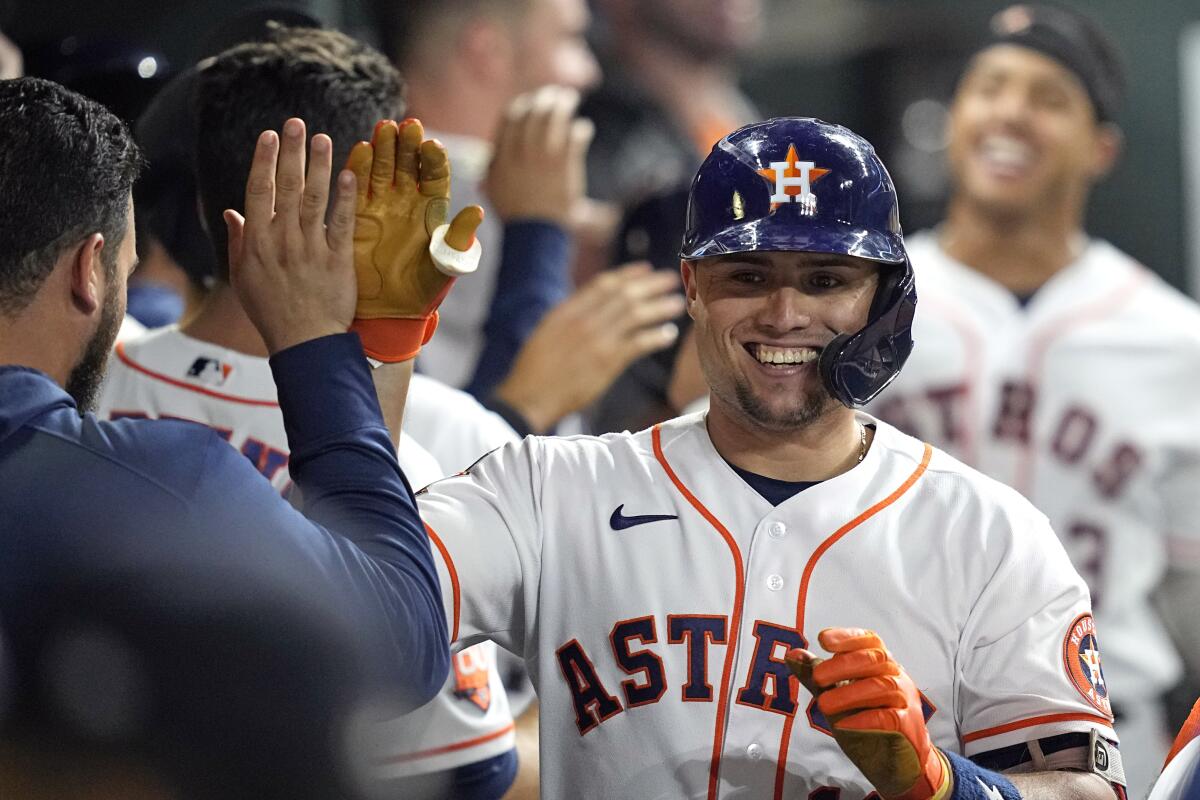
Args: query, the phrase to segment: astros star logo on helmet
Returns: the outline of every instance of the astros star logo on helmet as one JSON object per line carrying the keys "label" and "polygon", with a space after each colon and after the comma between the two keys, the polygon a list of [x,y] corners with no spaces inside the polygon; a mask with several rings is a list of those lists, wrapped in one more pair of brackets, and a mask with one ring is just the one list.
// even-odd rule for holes
{"label": "astros star logo on helmet", "polygon": [[815,212],[815,199],[811,192],[811,184],[828,174],[830,170],[818,167],[811,161],[800,160],[793,143],[789,145],[785,160],[770,162],[768,168],[758,170],[758,174],[774,184],[774,192],[770,198],[772,212],[784,203],[797,202],[802,205],[802,211],[809,213]]}

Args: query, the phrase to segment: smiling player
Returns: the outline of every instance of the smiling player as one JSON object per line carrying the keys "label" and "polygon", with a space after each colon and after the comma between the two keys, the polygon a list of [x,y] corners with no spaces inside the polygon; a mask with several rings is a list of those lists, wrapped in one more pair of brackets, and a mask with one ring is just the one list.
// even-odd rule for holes
{"label": "smiling player", "polygon": [[[432,484],[419,497],[420,513],[435,543],[452,638],[464,645],[489,638],[526,658],[541,704],[542,790],[547,798],[861,798],[875,791],[887,800],[1046,797],[1111,798],[1118,773],[1088,764],[1094,747],[1108,754],[1114,735],[1098,680],[1079,659],[1099,656],[1085,587],[1042,515],[1016,494],[872,417],[852,410],[882,392],[906,361],[916,298],[890,177],[868,143],[844,127],[793,117],[746,126],[718,142],[693,181],[681,269],[701,360],[712,394],[711,409],[634,434],[522,440],[494,451],[461,475]],[[791,660],[810,691],[791,678],[786,652],[819,646],[836,653],[827,663],[795,651]],[[385,277],[385,285],[414,286],[401,275]]]}
{"label": "smiling player", "polygon": [[[1082,229],[1090,188],[1106,174],[1119,152],[1120,134],[1114,123],[1124,83],[1113,46],[1091,20],[1060,7],[1014,6],[995,17],[992,40],[966,66],[950,109],[948,154],[953,187],[945,222],[935,230],[908,238],[908,246],[923,292],[913,336],[920,343],[899,381],[872,411],[1018,490],[1046,515],[1089,587],[1104,646],[1103,678],[1112,689],[1132,797],[1144,797],[1169,744],[1160,695],[1180,677],[1180,651],[1200,674],[1200,527],[1200,406],[1188,400],[1200,392],[1200,308],[1130,257]],[[1155,592],[1163,593],[1167,625],[1150,603]]]}

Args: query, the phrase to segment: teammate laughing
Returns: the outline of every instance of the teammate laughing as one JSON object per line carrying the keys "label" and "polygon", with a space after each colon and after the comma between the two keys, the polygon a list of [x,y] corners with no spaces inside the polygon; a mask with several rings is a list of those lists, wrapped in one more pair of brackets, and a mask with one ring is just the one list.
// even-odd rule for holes
{"label": "teammate laughing", "polygon": [[[1169,744],[1161,695],[1181,677],[1181,652],[1196,676],[1200,667],[1200,545],[1195,521],[1200,513],[1200,408],[1184,400],[1200,392],[1200,308],[1129,256],[1083,230],[1088,194],[1117,158],[1121,135],[1115,124],[1124,82],[1113,46],[1095,24],[1078,13],[1057,7],[1015,6],[996,15],[991,39],[966,67],[950,109],[948,153],[953,186],[946,219],[937,229],[910,237],[909,248],[924,295],[913,336],[921,343],[899,381],[872,411],[1020,491],[1046,515],[1089,586],[1107,658],[1095,677],[1098,690],[1113,689],[1131,796],[1144,797]],[[1150,601],[1161,592],[1160,616]]]}

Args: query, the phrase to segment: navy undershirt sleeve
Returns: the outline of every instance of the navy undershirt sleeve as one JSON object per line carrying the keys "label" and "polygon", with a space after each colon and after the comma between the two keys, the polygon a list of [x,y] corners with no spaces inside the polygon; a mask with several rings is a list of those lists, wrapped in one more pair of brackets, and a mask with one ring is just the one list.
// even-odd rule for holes
{"label": "navy undershirt sleeve", "polygon": [[508,375],[517,354],[544,315],[567,297],[571,290],[570,261],[570,238],[562,228],[554,224],[540,221],[523,221],[507,224],[504,229],[502,250],[495,291],[484,328],[485,345],[466,391],[480,399],[486,398]]}
{"label": "navy undershirt sleeve", "polygon": [[291,451],[290,470],[302,497],[303,514],[280,500],[268,483],[246,477],[252,470],[245,458],[216,438],[195,504],[207,516],[204,524],[243,528],[241,539],[251,542],[276,536],[291,540],[302,560],[301,568],[344,598],[358,625],[368,629],[388,681],[410,705],[420,705],[438,692],[449,669],[448,635],[436,568],[413,495],[399,468],[360,343],[356,334],[342,334],[308,341],[270,358]]}

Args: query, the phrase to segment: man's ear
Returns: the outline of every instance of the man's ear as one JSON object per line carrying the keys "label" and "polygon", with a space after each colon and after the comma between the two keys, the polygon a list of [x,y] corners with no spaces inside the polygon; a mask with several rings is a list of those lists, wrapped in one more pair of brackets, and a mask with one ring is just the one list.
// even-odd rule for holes
{"label": "man's ear", "polygon": [[93,314],[103,303],[105,284],[108,278],[102,257],[105,240],[103,234],[96,232],[82,240],[70,254],[70,284],[73,302],[79,310],[87,314]]}
{"label": "man's ear", "polygon": [[681,276],[685,293],[686,306],[689,316],[695,319],[695,314],[693,310],[695,304],[698,300],[698,288],[695,269],[696,262],[681,260],[680,264]]}
{"label": "man's ear", "polygon": [[1119,127],[1112,123],[1101,123],[1095,140],[1092,170],[1092,179],[1099,180],[1108,175],[1115,165],[1123,150],[1124,144],[1124,138],[1123,133]]}
{"label": "man's ear", "polygon": [[516,60],[515,43],[509,30],[501,21],[486,16],[469,21],[458,33],[457,52],[472,77],[483,81],[510,74]]}

